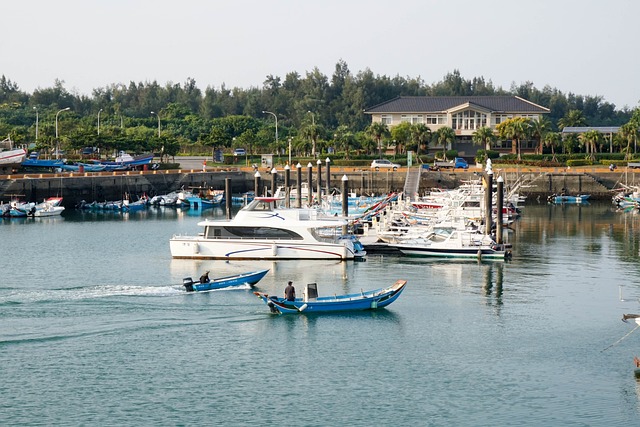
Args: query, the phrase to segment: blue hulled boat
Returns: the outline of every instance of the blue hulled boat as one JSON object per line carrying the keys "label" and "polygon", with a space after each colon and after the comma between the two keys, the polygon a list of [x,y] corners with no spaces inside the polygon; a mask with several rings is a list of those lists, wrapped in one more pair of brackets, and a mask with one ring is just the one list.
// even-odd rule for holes
{"label": "blue hulled boat", "polygon": [[583,203],[588,202],[590,195],[586,194],[574,195],[563,195],[565,194],[558,195],[554,194],[554,195],[549,196],[549,201],[553,203]]}
{"label": "blue hulled boat", "polygon": [[293,301],[289,301],[275,296],[270,296],[266,293],[254,292],[255,295],[262,299],[273,314],[312,313],[350,311],[371,310],[386,307],[398,298],[404,289],[406,284],[406,280],[397,280],[392,286],[374,290],[352,294],[321,297],[317,297],[317,283],[307,284],[302,298],[297,298]]}
{"label": "blue hulled boat", "polygon": [[187,292],[204,291],[219,289],[237,286],[241,286],[245,284],[254,285],[258,282],[268,273],[269,269],[261,270],[230,276],[212,279],[208,282],[202,283],[199,281],[194,281],[190,278],[183,278],[183,285]]}

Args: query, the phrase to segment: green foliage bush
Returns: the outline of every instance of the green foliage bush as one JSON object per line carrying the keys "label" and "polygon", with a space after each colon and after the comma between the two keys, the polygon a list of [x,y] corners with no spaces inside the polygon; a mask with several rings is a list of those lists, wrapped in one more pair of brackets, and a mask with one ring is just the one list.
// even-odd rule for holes
{"label": "green foliage bush", "polygon": [[584,159],[573,159],[566,161],[566,165],[570,167],[581,166],[588,166],[596,164],[591,160],[582,158]]}

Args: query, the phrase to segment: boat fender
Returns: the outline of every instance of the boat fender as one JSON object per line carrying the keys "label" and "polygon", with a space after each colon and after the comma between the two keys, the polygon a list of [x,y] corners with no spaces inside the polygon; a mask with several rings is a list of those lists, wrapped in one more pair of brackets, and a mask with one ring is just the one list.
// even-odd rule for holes
{"label": "boat fender", "polygon": [[199,244],[197,243],[193,243],[193,252],[194,254],[198,254],[199,252]]}
{"label": "boat fender", "polygon": [[277,256],[278,252],[278,246],[275,244],[273,244],[272,247],[272,254],[273,256]]}
{"label": "boat fender", "polygon": [[306,303],[302,305],[298,310],[300,312],[304,311],[308,306]]}

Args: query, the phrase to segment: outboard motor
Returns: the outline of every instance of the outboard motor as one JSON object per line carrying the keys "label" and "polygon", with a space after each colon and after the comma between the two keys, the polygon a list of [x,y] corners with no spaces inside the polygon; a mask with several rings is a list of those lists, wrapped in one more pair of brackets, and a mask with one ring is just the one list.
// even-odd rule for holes
{"label": "outboard motor", "polygon": [[194,285],[194,283],[191,277],[186,277],[188,278],[183,278],[183,285],[186,289],[187,292],[193,292],[194,290],[193,283]]}

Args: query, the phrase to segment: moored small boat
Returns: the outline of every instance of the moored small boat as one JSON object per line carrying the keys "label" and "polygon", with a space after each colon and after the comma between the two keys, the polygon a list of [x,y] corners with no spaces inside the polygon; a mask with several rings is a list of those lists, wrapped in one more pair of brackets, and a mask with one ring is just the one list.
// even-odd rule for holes
{"label": "moored small boat", "polygon": [[316,283],[307,284],[302,298],[297,298],[292,301],[286,299],[260,292],[254,292],[269,308],[271,313],[276,314],[313,313],[347,311],[373,310],[387,306],[397,299],[405,288],[406,280],[398,280],[390,287],[352,294],[318,297]]}
{"label": "moored small boat", "polygon": [[562,194],[560,195],[552,194],[554,195],[549,196],[549,202],[556,203],[581,203],[588,202],[590,196],[589,194],[569,195]]}
{"label": "moored small boat", "polygon": [[189,277],[183,279],[183,285],[187,292],[204,291],[212,290],[244,285],[244,284],[253,285],[257,283],[268,273],[269,269],[261,270],[213,279],[208,282],[202,283],[199,281],[194,281]]}

